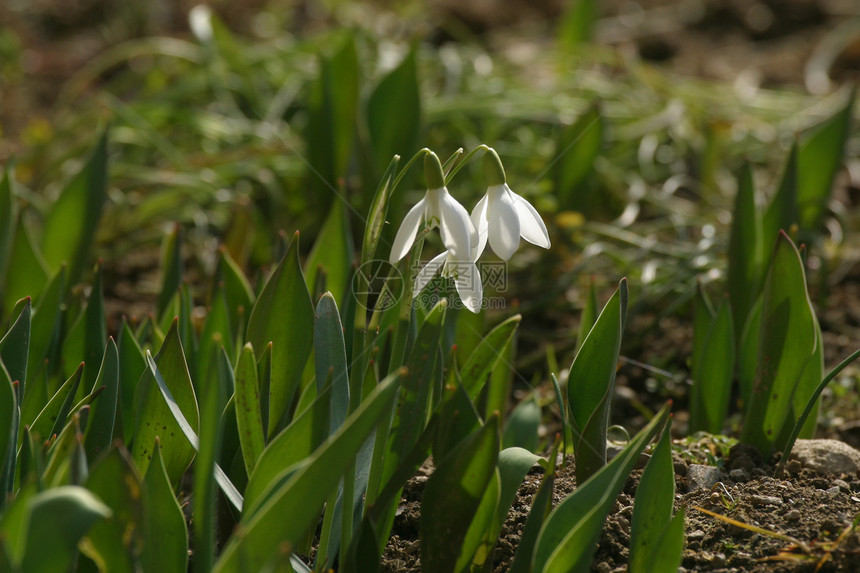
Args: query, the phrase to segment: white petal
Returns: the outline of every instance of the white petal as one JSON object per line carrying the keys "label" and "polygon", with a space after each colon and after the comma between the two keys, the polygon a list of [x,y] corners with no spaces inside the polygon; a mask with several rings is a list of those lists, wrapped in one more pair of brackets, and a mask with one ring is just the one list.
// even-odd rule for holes
{"label": "white petal", "polygon": [[466,209],[446,191],[440,198],[439,206],[441,223],[440,227],[442,239],[445,246],[455,258],[463,260],[471,256],[473,244],[472,235],[477,241],[477,236]]}
{"label": "white petal", "polygon": [[414,206],[407,213],[395,237],[390,254],[389,263],[394,264],[405,256],[412,246],[424,215],[426,203],[426,195]]}
{"label": "white petal", "polygon": [[414,281],[412,297],[415,298],[434,277],[438,273],[445,263],[450,253],[448,251],[444,251],[429,261],[416,276]]}
{"label": "white petal", "polygon": [[489,242],[494,252],[504,260],[509,260],[518,247],[520,235],[520,227],[519,218],[515,209],[513,195],[509,190],[506,189],[502,192],[491,195],[488,207],[488,234]]}
{"label": "white petal", "polygon": [[541,217],[534,207],[525,199],[521,196],[511,191],[514,198],[514,203],[519,219],[521,227],[521,236],[527,241],[538,246],[545,248],[550,248],[550,241],[547,229]]}
{"label": "white petal", "polygon": [[469,311],[477,314],[481,309],[481,304],[483,296],[482,286],[480,273],[477,268],[474,262],[469,262],[449,261],[448,265],[453,264],[457,265],[457,274],[455,278],[455,284],[461,300]]}
{"label": "white petal", "polygon": [[486,246],[488,234],[487,207],[488,203],[488,194],[485,194],[476,205],[471,214],[471,220],[476,230],[477,236],[477,245],[472,247],[475,249],[473,260],[477,260],[480,256]]}

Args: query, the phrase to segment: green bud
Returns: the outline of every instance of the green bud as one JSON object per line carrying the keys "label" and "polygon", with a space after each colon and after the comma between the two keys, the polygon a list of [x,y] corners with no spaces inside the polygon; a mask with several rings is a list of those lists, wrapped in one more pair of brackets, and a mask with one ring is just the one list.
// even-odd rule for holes
{"label": "green bud", "polygon": [[506,183],[506,178],[504,168],[498,155],[493,148],[488,148],[484,155],[485,176],[487,181],[488,187],[492,187]]}
{"label": "green bud", "polygon": [[424,158],[425,181],[428,189],[439,189],[445,187],[444,176],[441,163],[437,155],[433,152],[428,150]]}

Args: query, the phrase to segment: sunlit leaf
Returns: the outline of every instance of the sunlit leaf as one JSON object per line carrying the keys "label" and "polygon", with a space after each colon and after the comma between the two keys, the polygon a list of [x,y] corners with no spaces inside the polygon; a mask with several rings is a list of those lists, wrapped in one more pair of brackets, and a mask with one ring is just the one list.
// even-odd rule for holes
{"label": "sunlit leaf", "polygon": [[110,338],[104,350],[104,355],[92,390],[104,387],[104,389],[93,404],[90,413],[86,429],[84,442],[88,460],[94,461],[96,457],[108,448],[113,438],[118,408],[119,388],[119,359],[118,352],[114,339]]}
{"label": "sunlit leaf", "polygon": [[252,475],[254,468],[266,445],[260,406],[260,392],[253,348],[249,342],[242,350],[236,367],[235,384],[235,412],[241,450],[246,470],[248,476]]}
{"label": "sunlit leaf", "polygon": [[735,367],[735,343],[733,333],[732,314],[729,301],[725,300],[720,306],[711,322],[708,326],[698,363],[693,364],[693,384],[690,397],[690,432],[704,430],[711,433],[718,434],[722,432],[724,419],[728,412]]}
{"label": "sunlit leaf", "polygon": [[160,446],[157,441],[153,448],[153,458],[144,477],[145,494],[144,499],[146,520],[143,533],[144,541],[142,560],[144,571],[186,571],[188,558],[188,535],[182,510],[174,495],[164,463]]}
{"label": "sunlit leaf", "polygon": [[348,289],[354,255],[354,249],[346,211],[343,201],[338,198],[334,202],[310,253],[305,263],[305,275],[308,288],[312,292],[320,270],[325,274],[325,290],[331,292],[335,299],[343,306],[345,301],[344,297],[349,295]]}

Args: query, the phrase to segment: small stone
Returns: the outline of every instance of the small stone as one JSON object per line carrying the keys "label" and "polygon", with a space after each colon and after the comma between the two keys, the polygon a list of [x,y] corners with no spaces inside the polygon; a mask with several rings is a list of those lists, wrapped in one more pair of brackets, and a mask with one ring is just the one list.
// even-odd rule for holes
{"label": "small stone", "polygon": [[802,515],[800,511],[796,509],[792,509],[783,516],[786,521],[797,521],[801,519]]}
{"label": "small stone", "polygon": [[840,490],[839,486],[834,486],[829,488],[824,492],[833,497],[837,496],[840,494]]}
{"label": "small stone", "polygon": [[718,469],[712,466],[700,464],[690,464],[687,470],[687,488],[688,492],[696,491],[702,489],[710,489],[719,481],[720,473]]}
{"label": "small stone", "polygon": [[757,506],[770,505],[780,505],[784,502],[779,498],[774,496],[754,495],[749,496],[749,502],[753,505]]}
{"label": "small stone", "polygon": [[791,456],[798,459],[802,466],[822,474],[853,474],[860,470],[860,451],[841,441],[830,439],[818,439],[808,440],[798,439],[792,449]]}
{"label": "small stone", "polygon": [[737,482],[744,482],[749,481],[750,475],[746,469],[741,468],[732,469],[729,473],[731,479]]}
{"label": "small stone", "polygon": [[851,493],[851,488],[849,484],[845,481],[841,479],[835,479],[832,483],[833,485],[838,487],[843,491],[847,493]]}
{"label": "small stone", "polygon": [[684,460],[676,458],[673,461],[674,472],[676,475],[683,476],[687,476],[688,466]]}
{"label": "small stone", "polygon": [[795,459],[790,459],[786,466],[786,469],[790,474],[795,476],[801,473],[802,469],[802,465],[799,460]]}
{"label": "small stone", "polygon": [[717,553],[712,556],[711,560],[711,564],[715,567],[724,567],[726,564],[726,556],[722,553]]}
{"label": "small stone", "polygon": [[611,573],[612,567],[607,562],[603,561],[595,565],[594,571],[597,573]]}
{"label": "small stone", "polygon": [[702,539],[705,537],[705,533],[702,529],[697,529],[687,535],[687,539],[690,540],[697,540]]}

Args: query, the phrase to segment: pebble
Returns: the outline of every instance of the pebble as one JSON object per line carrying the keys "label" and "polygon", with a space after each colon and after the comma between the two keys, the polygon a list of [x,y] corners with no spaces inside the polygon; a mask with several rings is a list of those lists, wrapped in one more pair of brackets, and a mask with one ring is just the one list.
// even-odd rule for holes
{"label": "pebble", "polygon": [[687,539],[690,540],[694,540],[703,539],[706,535],[704,531],[700,529],[698,529],[694,531],[687,535]]}
{"label": "pebble", "polygon": [[753,505],[782,505],[783,502],[782,499],[774,496],[754,495],[749,496],[749,502]]}
{"label": "pebble", "polygon": [[851,492],[851,488],[849,484],[845,481],[841,479],[835,479],[832,483],[833,485],[838,487],[843,491],[849,493]]}
{"label": "pebble", "polygon": [[788,511],[784,516],[785,521],[797,521],[801,519],[802,515],[800,511],[795,509]]}
{"label": "pebble", "polygon": [[830,439],[816,439],[808,440],[798,439],[792,449],[791,456],[799,461],[801,465],[822,474],[852,474],[860,470],[860,451],[841,441]]}
{"label": "pebble", "polygon": [[716,567],[724,567],[726,564],[726,556],[722,553],[717,553],[712,556],[711,560],[711,564]]}
{"label": "pebble", "polygon": [[612,573],[612,568],[606,561],[602,561],[595,566],[594,571],[598,573]]}
{"label": "pebble", "polygon": [[827,489],[825,493],[826,493],[831,496],[834,497],[840,494],[840,489],[838,485]]}
{"label": "pebble", "polygon": [[711,489],[719,480],[720,476],[720,472],[716,467],[700,464],[690,464],[687,469],[687,490],[690,492],[702,489]]}
{"label": "pebble", "polygon": [[737,482],[744,482],[749,481],[750,475],[746,469],[741,468],[732,469],[729,473],[731,479]]}

